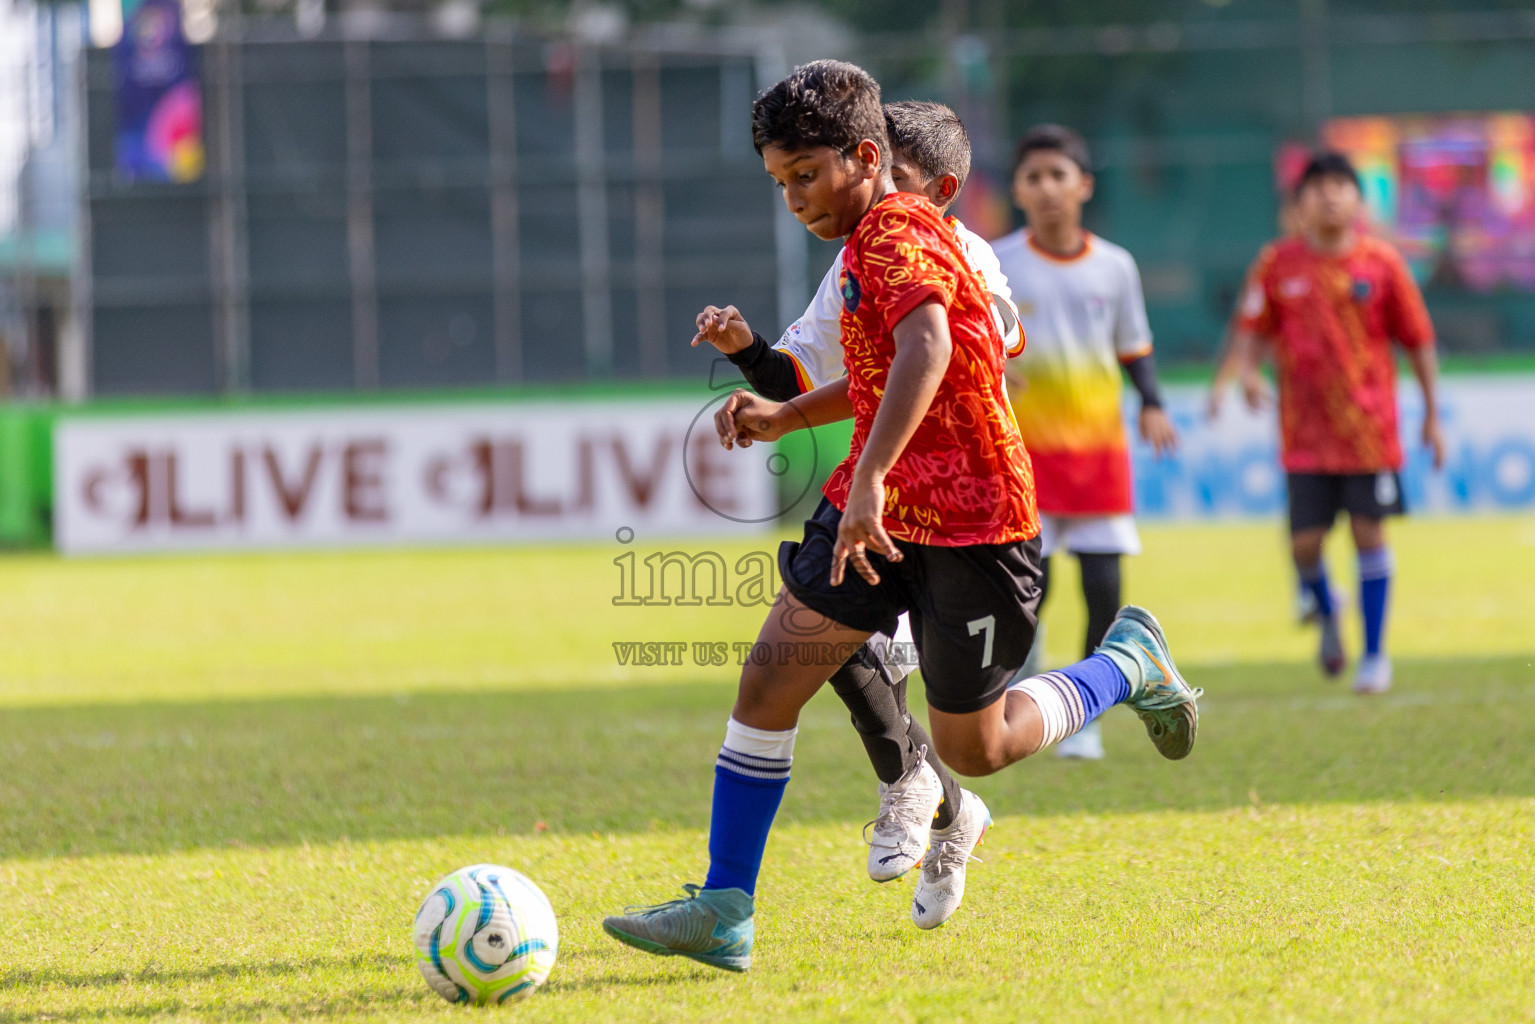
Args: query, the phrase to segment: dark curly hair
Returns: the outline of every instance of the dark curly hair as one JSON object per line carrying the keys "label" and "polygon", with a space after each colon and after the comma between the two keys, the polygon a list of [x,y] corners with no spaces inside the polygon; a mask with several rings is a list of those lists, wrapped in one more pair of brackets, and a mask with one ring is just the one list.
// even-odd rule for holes
{"label": "dark curly hair", "polygon": [[794,150],[823,145],[849,156],[863,139],[873,140],[879,147],[882,161],[888,166],[889,147],[879,85],[867,72],[853,64],[831,60],[818,60],[799,66],[790,75],[758,96],[752,110],[753,143],[759,155],[768,145]]}
{"label": "dark curly hair", "polygon": [[971,166],[971,143],[962,121],[952,109],[940,103],[923,101],[898,101],[884,105],[885,123],[891,147],[913,163],[921,170],[927,182],[947,174],[952,174],[957,178],[959,187],[963,187]]}
{"label": "dark curly hair", "polygon": [[1339,178],[1351,182],[1356,189],[1360,189],[1360,182],[1357,172],[1349,158],[1339,151],[1324,151],[1316,152],[1307,163],[1294,188],[1294,194],[1297,198],[1310,183],[1331,177]]}
{"label": "dark curly hair", "polygon": [[1053,124],[1040,124],[1029,129],[1016,146],[1010,173],[1015,175],[1030,153],[1038,151],[1052,151],[1061,153],[1077,165],[1084,174],[1092,174],[1092,168],[1087,145],[1081,134],[1070,128]]}

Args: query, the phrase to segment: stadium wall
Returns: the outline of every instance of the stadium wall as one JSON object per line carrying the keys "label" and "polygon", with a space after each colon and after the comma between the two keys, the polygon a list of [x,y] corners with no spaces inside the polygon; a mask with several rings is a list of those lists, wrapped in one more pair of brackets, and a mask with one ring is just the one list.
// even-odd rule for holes
{"label": "stadium wall", "polygon": [[[770,530],[795,523],[813,507],[820,482],[848,450],[847,424],[792,435],[774,448],[722,457],[711,438],[710,415],[735,382],[713,386],[593,386],[360,397],[351,395],[247,401],[105,401],[77,407],[21,406],[0,410],[0,547],[35,548],[55,544],[65,553],[360,544],[513,542],[621,537],[620,527],[653,538]],[[1417,440],[1422,410],[1410,382],[1402,388],[1403,486],[1412,509],[1434,515],[1535,510],[1535,374],[1447,376],[1441,396],[1448,443],[1447,466],[1435,474]],[[1272,414],[1252,415],[1234,398],[1214,422],[1205,417],[1202,385],[1170,384],[1167,405],[1183,436],[1179,453],[1161,460],[1137,442],[1132,447],[1139,513],[1148,520],[1278,517],[1284,500]],[[1133,434],[1133,407],[1126,405],[1127,429]]]}

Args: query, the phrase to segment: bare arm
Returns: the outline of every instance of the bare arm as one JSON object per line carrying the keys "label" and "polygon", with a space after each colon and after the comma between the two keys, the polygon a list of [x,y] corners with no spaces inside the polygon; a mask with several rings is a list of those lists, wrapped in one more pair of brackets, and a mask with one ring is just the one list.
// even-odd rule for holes
{"label": "bare arm", "polygon": [[864,554],[868,546],[896,563],[904,557],[883,528],[884,480],[926,414],[947,370],[953,350],[946,308],[935,299],[918,306],[895,326],[892,333],[896,351],[889,370],[886,385],[854,474],[840,526],[830,579],[833,585],[841,584],[846,563],[851,558],[856,571],[872,584],[880,580]]}
{"label": "bare arm", "polygon": [[1209,415],[1213,418],[1218,412],[1226,391],[1233,380],[1239,379],[1248,405],[1255,410],[1263,407],[1271,397],[1268,387],[1260,372],[1261,340],[1252,332],[1237,327],[1231,334],[1226,352],[1213,381],[1208,404]]}
{"label": "bare arm", "polygon": [[749,447],[755,441],[773,441],[794,430],[818,426],[851,418],[853,411],[848,395],[848,379],[844,377],[785,402],[776,402],[744,390],[734,392],[715,415],[715,424],[721,444],[728,450],[734,447]]}
{"label": "bare arm", "polygon": [[1432,344],[1406,348],[1407,360],[1422,390],[1424,405],[1424,420],[1422,430],[1422,442],[1432,451],[1434,469],[1441,469],[1444,461],[1445,445],[1439,420],[1437,405],[1437,378],[1438,370],[1436,347]]}

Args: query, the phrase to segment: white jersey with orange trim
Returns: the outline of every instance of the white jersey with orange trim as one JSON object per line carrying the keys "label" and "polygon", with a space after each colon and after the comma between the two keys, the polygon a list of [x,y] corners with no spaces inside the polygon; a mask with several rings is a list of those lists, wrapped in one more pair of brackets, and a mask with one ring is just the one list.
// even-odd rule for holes
{"label": "white jersey with orange trim", "polygon": [[1088,516],[1130,513],[1132,505],[1130,466],[1121,410],[1121,364],[1151,353],[1152,341],[1138,268],[1127,250],[1088,233],[1081,254],[1061,258],[1041,248],[1024,229],[991,243],[1010,285],[1029,347],[1009,368],[1025,385],[1014,391],[1014,414],[1034,464],[1040,511],[1055,515]]}
{"label": "white jersey with orange trim", "polygon": [[[845,374],[841,339],[840,316],[843,305],[840,283],[843,254],[839,251],[803,316],[788,327],[774,347],[787,353],[793,359],[802,391],[808,391],[840,378]],[[993,297],[993,312],[1008,357],[1015,356],[1023,349],[1024,337],[1007,278],[989,244],[954,218],[945,218],[961,243],[971,269],[980,275]]]}

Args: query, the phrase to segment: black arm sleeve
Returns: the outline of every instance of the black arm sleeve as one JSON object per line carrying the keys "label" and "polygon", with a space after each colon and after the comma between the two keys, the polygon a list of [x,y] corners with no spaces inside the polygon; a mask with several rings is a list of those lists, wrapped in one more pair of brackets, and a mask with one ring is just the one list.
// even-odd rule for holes
{"label": "black arm sleeve", "polygon": [[1163,404],[1159,388],[1154,359],[1153,355],[1149,353],[1122,365],[1141,399],[1143,408],[1161,408]]}
{"label": "black arm sleeve", "polygon": [[786,401],[803,394],[793,359],[786,353],[770,346],[762,336],[753,331],[753,343],[741,351],[727,354],[727,358],[740,370],[753,390],[764,397],[774,401]]}

